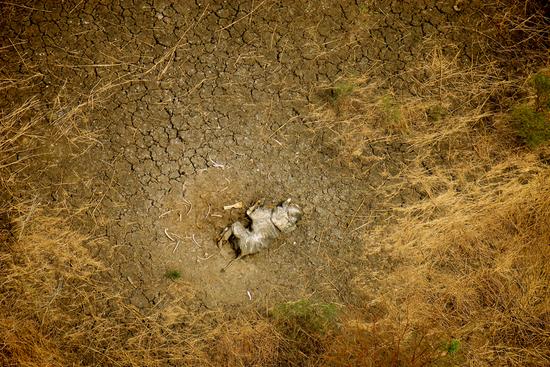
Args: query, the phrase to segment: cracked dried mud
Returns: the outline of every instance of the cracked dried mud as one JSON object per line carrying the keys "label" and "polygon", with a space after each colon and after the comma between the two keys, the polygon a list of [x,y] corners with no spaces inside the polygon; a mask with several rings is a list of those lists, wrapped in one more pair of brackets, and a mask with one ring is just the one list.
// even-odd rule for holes
{"label": "cracked dried mud", "polygon": [[[158,307],[170,296],[166,291],[172,281],[164,275],[169,270],[181,271],[181,280],[193,290],[190,306],[209,309],[220,307],[270,304],[313,296],[337,303],[354,303],[355,295],[351,282],[358,269],[385,266],[369,262],[363,256],[361,225],[377,214],[380,203],[375,189],[384,183],[388,172],[395,174],[407,160],[407,147],[381,142],[372,144],[362,153],[377,158],[360,167],[343,162],[325,136],[304,122],[311,104],[324,99],[321,86],[331,86],[343,76],[357,74],[376,67],[378,75],[403,94],[414,93],[400,72],[425,58],[420,44],[430,38],[448,39],[460,45],[464,62],[478,58],[476,44],[462,31],[481,16],[469,2],[457,10],[450,1],[311,2],[301,1],[119,1],[30,2],[24,6],[6,5],[7,15],[1,22],[3,37],[1,57],[5,73],[36,72],[33,82],[23,93],[8,95],[2,103],[7,107],[34,93],[54,108],[67,100],[71,103],[48,118],[55,127],[72,115],[75,122],[92,143],[83,154],[70,140],[51,141],[53,148],[35,161],[40,169],[29,173],[40,201],[78,207],[91,202],[87,215],[93,225],[81,224],[110,244],[96,251],[113,269],[112,275],[127,284],[130,302],[139,308]],[[239,260],[224,272],[219,272],[231,258],[217,248],[216,239],[225,226],[243,217],[247,206],[262,198],[275,203],[290,197],[305,210],[297,231],[282,237],[270,250]],[[412,191],[406,196],[394,199],[403,203],[422,194]],[[243,201],[245,208],[224,210],[224,206]]]}

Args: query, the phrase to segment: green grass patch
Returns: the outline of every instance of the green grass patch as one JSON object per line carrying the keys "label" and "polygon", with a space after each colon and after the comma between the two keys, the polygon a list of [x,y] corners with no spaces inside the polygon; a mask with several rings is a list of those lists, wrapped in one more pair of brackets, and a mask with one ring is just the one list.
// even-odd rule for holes
{"label": "green grass patch", "polygon": [[447,353],[450,355],[455,355],[460,349],[460,341],[456,339],[451,339],[447,346]]}
{"label": "green grass patch", "polygon": [[511,116],[518,135],[527,146],[534,148],[549,141],[550,139],[550,122],[548,118],[548,111],[538,111],[534,108],[528,105],[520,105],[513,109]]}
{"label": "green grass patch", "polygon": [[542,73],[538,73],[533,76],[532,81],[535,89],[536,95],[536,109],[539,111],[550,110],[550,77]]}
{"label": "green grass patch", "polygon": [[381,98],[380,103],[381,107],[384,118],[387,124],[394,125],[398,124],[401,120],[402,116],[400,107],[397,101],[393,96],[389,95],[385,95]]}
{"label": "green grass patch", "polygon": [[302,300],[295,302],[290,302],[278,305],[271,310],[269,314],[280,333],[285,336],[285,341],[282,346],[280,356],[282,365],[288,362],[292,362],[292,365],[304,365],[309,358],[309,356],[322,354],[325,346],[324,341],[336,330],[338,314],[337,306],[331,303],[316,303],[309,300]]}
{"label": "green grass patch", "polygon": [[331,92],[331,98],[335,101],[337,101],[352,94],[356,88],[354,84],[346,81],[342,81],[337,83],[332,87]]}
{"label": "green grass patch", "polygon": [[165,276],[165,277],[169,279],[174,281],[180,278],[181,278],[181,272],[177,270],[169,270],[164,274]]}
{"label": "green grass patch", "polygon": [[534,89],[535,97],[534,103],[517,105],[511,112],[511,118],[513,125],[517,132],[518,137],[522,139],[523,143],[531,148],[535,148],[550,141],[550,77],[541,71],[532,76],[531,83]]}
{"label": "green grass patch", "polygon": [[281,304],[277,306],[272,310],[271,315],[277,322],[310,332],[322,333],[335,326],[338,313],[336,305],[329,303],[314,303],[308,300],[300,300],[300,301]]}

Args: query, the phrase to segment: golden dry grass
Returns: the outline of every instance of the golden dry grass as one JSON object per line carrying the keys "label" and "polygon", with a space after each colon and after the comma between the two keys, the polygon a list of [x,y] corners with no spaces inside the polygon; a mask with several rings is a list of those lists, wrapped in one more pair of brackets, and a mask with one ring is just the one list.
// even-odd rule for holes
{"label": "golden dry grass", "polygon": [[[508,134],[478,129],[487,113],[469,106],[454,110],[450,101],[446,107],[449,115],[442,118],[437,129],[425,111],[441,104],[430,96],[400,100],[389,93],[358,88],[361,98],[352,93],[340,116],[353,107],[353,114],[369,129],[351,123],[339,132],[339,141],[353,144],[341,152],[361,159],[359,147],[372,141],[404,141],[414,148],[416,158],[380,192],[389,199],[412,184],[427,193],[427,199],[402,208],[386,207],[393,224],[390,230],[386,225],[369,232],[366,241],[368,252],[376,251],[382,245],[392,249],[391,257],[398,266],[384,281],[382,291],[376,294],[366,310],[352,310],[334,336],[313,335],[315,347],[297,344],[267,319],[255,314],[247,319],[228,319],[223,315],[195,315],[174,302],[162,310],[145,315],[124,302],[124,291],[110,280],[108,269],[89,253],[97,240],[75,230],[67,218],[74,214],[53,208],[43,208],[34,202],[12,203],[4,209],[10,228],[1,246],[1,363],[5,365],[36,366],[94,365],[159,366],[168,364],[226,366],[266,366],[280,363],[341,366],[502,365],[542,365],[548,361],[548,295],[548,233],[550,206],[547,169],[533,152],[510,149],[510,144],[500,144],[497,139]],[[436,161],[429,176],[422,168],[421,161],[437,156],[445,152],[454,165]],[[29,126],[23,123],[20,130],[10,125],[11,139],[2,146],[11,147],[29,131]],[[2,185],[14,193],[16,177],[8,174]],[[357,140],[345,139],[345,133],[358,128],[364,128]],[[460,343],[457,351],[448,352],[452,341]],[[374,321],[370,317],[372,307],[380,311]],[[184,285],[177,284],[179,294],[187,292]],[[499,113],[491,112],[490,118],[499,119]],[[2,162],[9,162],[10,149]],[[365,101],[371,105],[358,105],[356,101]],[[326,121],[337,120],[334,113]],[[20,162],[3,168],[11,168],[24,162]]]}
{"label": "golden dry grass", "polygon": [[[384,310],[384,317],[374,322],[361,321],[364,314],[349,322],[356,341],[345,340],[348,346],[355,342],[361,351],[383,344],[371,354],[380,360],[368,358],[361,365],[394,365],[387,356],[398,357],[406,365],[415,366],[427,363],[437,365],[516,366],[541,366],[549,363],[548,331],[550,304],[548,295],[550,248],[550,200],[549,191],[550,175],[547,168],[537,170],[532,161],[523,162],[523,168],[528,168],[530,176],[524,180],[513,173],[508,176],[509,181],[490,189],[484,194],[465,198],[459,193],[443,193],[436,198],[407,207],[392,231],[371,232],[367,241],[368,252],[379,251],[381,245],[391,248],[391,256],[398,265],[388,277],[382,280],[382,291],[374,297]],[[451,340],[457,340],[461,348],[451,356],[446,350]]]}
{"label": "golden dry grass", "polygon": [[1,277],[0,292],[0,364],[4,366],[65,366],[69,365],[162,366],[169,364],[197,366],[247,365],[260,366],[268,365],[267,361],[273,360],[280,336],[266,320],[243,319],[229,320],[223,314],[193,313],[183,306],[185,300],[191,297],[189,289],[183,284],[175,282],[169,291],[174,298],[161,309],[154,309],[145,314],[125,302],[125,290],[104,264],[93,257],[89,250],[102,240],[91,238],[72,228],[66,212],[26,205],[10,208],[10,233],[0,247]]}
{"label": "golden dry grass", "polygon": [[[383,164],[391,153],[373,156],[368,146],[384,144],[406,146],[408,159],[402,163],[397,173],[387,172],[384,184],[376,189],[383,214],[359,227],[368,229],[365,238],[367,256],[379,256],[393,264],[391,272],[357,274],[357,285],[370,300],[363,308],[356,310],[346,318],[344,330],[326,350],[324,363],[333,366],[444,366],[461,365],[484,366],[541,366],[550,364],[549,330],[550,318],[550,299],[548,295],[550,280],[550,170],[543,158],[548,154],[548,146],[543,146],[533,151],[518,145],[508,111],[521,98],[531,104],[535,97],[528,75],[516,75],[514,80],[495,63],[465,66],[432,45],[430,62],[413,67],[404,74],[410,82],[411,95],[398,97],[391,89],[384,88],[370,75],[349,78],[321,88],[331,91],[331,98],[313,109],[309,125],[316,132],[323,135],[325,143],[335,147],[340,159],[351,164]],[[397,201],[411,189],[420,194],[421,199]],[[378,278],[379,289],[371,289],[373,275]],[[414,79],[419,71],[426,79]]]}

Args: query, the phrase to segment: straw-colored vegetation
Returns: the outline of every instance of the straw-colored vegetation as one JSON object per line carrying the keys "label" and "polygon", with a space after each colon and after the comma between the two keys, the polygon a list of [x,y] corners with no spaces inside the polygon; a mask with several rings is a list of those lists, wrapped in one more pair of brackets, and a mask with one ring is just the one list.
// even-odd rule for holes
{"label": "straw-colored vegetation", "polygon": [[[339,151],[339,158],[352,165],[367,161],[384,162],[384,156],[371,156],[366,148],[373,144],[399,143],[408,148],[408,159],[394,172],[388,171],[385,184],[377,189],[382,213],[360,228],[365,231],[365,256],[379,257],[392,264],[390,271],[356,275],[357,291],[365,297],[364,307],[351,307],[305,301],[281,305],[264,314],[228,315],[214,312],[197,314],[185,309],[179,301],[191,295],[175,269],[167,272],[172,300],[163,308],[144,314],[125,302],[125,288],[93,254],[103,240],[84,233],[74,224],[86,217],[84,208],[42,207],[20,190],[29,190],[23,173],[48,153],[43,124],[58,126],[47,133],[69,140],[82,151],[96,138],[81,128],[84,105],[69,109],[72,113],[58,115],[62,102],[45,105],[32,98],[1,112],[0,132],[0,366],[68,366],[72,365],[155,366],[175,365],[214,366],[326,365],[331,366],[541,366],[550,364],[550,299],[548,295],[550,252],[549,90],[548,71],[543,65],[524,74],[509,75],[497,61],[468,67],[431,45],[431,61],[408,71],[414,95],[400,96],[370,75],[354,76],[323,87],[329,97],[313,108],[308,125]],[[511,11],[503,14],[502,23],[522,30],[531,39],[538,39],[541,31]],[[2,91],[19,87],[32,78],[21,76],[21,83],[2,83]],[[397,200],[412,189],[421,198],[403,203]],[[536,60],[541,51],[529,50],[525,57]],[[414,81],[419,71],[427,78]],[[376,288],[369,280],[378,276]]]}
{"label": "straw-colored vegetation", "polygon": [[[330,96],[313,111],[310,126],[350,164],[387,164],[392,153],[374,155],[371,146],[406,146],[406,157],[397,168],[389,164],[383,185],[375,187],[383,207],[379,216],[361,226],[366,229],[365,248],[368,257],[387,259],[394,271],[376,273],[380,285],[374,289],[370,274],[358,274],[356,281],[368,301],[365,306],[344,318],[344,332],[337,335],[324,353],[324,363],[333,366],[446,366],[463,365],[486,366],[541,366],[550,364],[549,332],[550,236],[550,172],[548,164],[550,129],[548,70],[544,64],[511,74],[498,56],[484,64],[460,65],[453,54],[431,45],[429,61],[407,71],[402,76],[410,81],[411,94],[402,95],[383,85],[370,75],[348,77],[322,88]],[[525,42],[540,37],[539,29],[528,27],[532,19],[522,22]],[[531,49],[524,61],[535,59],[548,51],[543,49],[539,55]],[[508,25],[518,21],[507,12],[501,21]],[[420,199],[406,200],[411,191]],[[519,51],[510,47],[504,54]]]}
{"label": "straw-colored vegetation", "polygon": [[[327,143],[339,147],[340,158],[352,164],[363,161],[385,163],[386,157],[369,155],[368,145],[399,143],[408,147],[407,161],[395,172],[388,172],[385,184],[377,189],[386,213],[363,226],[370,228],[365,238],[367,255],[387,257],[393,265],[394,272],[380,274],[380,291],[370,289],[369,274],[358,274],[357,283],[370,301],[365,308],[346,320],[345,332],[338,336],[326,352],[327,364],[340,366],[427,365],[445,366],[458,365],[545,365],[549,363],[548,332],[550,304],[548,296],[550,244],[550,172],[546,158],[548,152],[546,130],[550,124],[546,111],[539,101],[545,99],[536,83],[499,78],[498,70],[491,64],[465,70],[435,50],[431,62],[421,67],[429,78],[416,86],[416,96],[401,97],[372,83],[365,77],[346,80],[345,85],[354,85],[352,91],[319,107],[313,114],[312,127],[333,132]],[[536,119],[518,126],[516,101],[506,101],[510,106],[492,104],[498,95],[525,85],[524,118],[531,119],[531,113],[538,113]],[[422,199],[403,203],[398,199],[413,189]],[[545,74],[543,70],[526,79],[531,80]]]}

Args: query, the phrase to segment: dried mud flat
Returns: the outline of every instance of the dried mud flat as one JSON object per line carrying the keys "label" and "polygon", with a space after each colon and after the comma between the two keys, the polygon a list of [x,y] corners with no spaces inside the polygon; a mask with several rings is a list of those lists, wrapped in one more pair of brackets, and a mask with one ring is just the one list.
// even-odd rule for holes
{"label": "dried mud flat", "polygon": [[[52,107],[67,106],[48,118],[52,126],[74,113],[73,120],[90,143],[83,153],[77,145],[63,139],[51,142],[48,153],[34,157],[28,173],[34,191],[28,195],[44,203],[78,207],[91,202],[84,227],[105,238],[108,245],[94,250],[113,268],[112,275],[125,284],[129,301],[138,308],[162,307],[171,281],[164,274],[172,269],[182,272],[179,281],[188,284],[194,295],[189,301],[191,307],[211,309],[229,306],[267,306],[284,301],[312,297],[336,303],[354,304],[356,297],[352,281],[358,269],[377,271],[393,266],[380,258],[365,259],[362,228],[368,221],[384,220],[376,188],[408,161],[406,147],[380,142],[363,151],[374,163],[353,166],[342,161],[325,136],[306,123],[310,104],[331,100],[327,88],[343,77],[374,69],[399,93],[411,94],[402,71],[426,57],[420,45],[428,39],[458,43],[463,62],[473,62],[480,56],[468,30],[484,17],[471,2],[434,1],[322,2],[266,1],[185,2],[149,1],[3,3],[1,58],[5,75],[35,72],[31,85],[3,97],[4,108],[35,94]],[[239,202],[249,205],[262,197],[273,203],[289,198],[303,207],[305,214],[296,231],[281,239],[269,251],[244,258],[220,273],[230,258],[216,248],[216,238],[225,226],[244,216],[244,209],[223,210],[224,206]],[[393,199],[401,203],[417,199],[421,194],[411,190],[407,195]]]}

